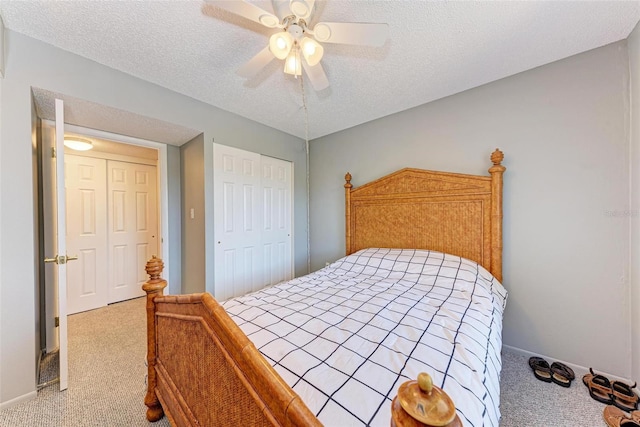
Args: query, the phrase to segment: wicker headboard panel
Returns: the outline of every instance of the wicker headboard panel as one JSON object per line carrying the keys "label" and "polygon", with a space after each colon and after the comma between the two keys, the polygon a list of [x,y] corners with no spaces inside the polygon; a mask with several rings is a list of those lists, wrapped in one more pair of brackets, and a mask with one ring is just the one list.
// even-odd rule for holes
{"label": "wicker headboard panel", "polygon": [[350,254],[364,248],[375,247],[429,249],[457,255],[476,261],[493,274],[498,280],[502,281],[502,176],[506,168],[501,165],[504,155],[497,148],[491,156],[493,165],[489,170],[490,176],[480,176],[422,170],[406,168],[354,189],[352,187],[350,174],[345,175],[346,219],[346,253]]}

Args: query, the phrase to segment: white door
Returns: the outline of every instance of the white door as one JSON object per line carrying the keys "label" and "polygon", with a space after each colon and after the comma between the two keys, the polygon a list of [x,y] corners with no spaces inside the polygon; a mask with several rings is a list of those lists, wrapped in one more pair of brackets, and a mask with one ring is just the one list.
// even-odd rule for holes
{"label": "white door", "polygon": [[275,284],[293,278],[291,237],[292,229],[291,206],[292,182],[292,163],[262,155],[261,160],[262,175],[261,186],[263,197],[263,231],[262,236],[264,271],[263,276],[263,286]]}
{"label": "white door", "polygon": [[114,161],[108,160],[107,165],[108,195],[107,207],[108,213],[108,236],[111,268],[109,273],[108,292],[108,303],[134,298],[145,295],[141,287],[147,277],[144,268],[147,260],[158,253],[158,230],[157,191],[156,186],[157,178],[155,166]]}
{"label": "white door", "polygon": [[249,292],[260,287],[262,280],[262,254],[261,245],[262,219],[260,187],[260,155],[246,151],[214,143],[214,209],[215,261],[214,274],[215,278],[214,295],[218,300],[223,300]]}
{"label": "white door", "polygon": [[108,302],[107,283],[107,224],[106,201],[107,197],[106,172],[106,160],[102,159],[72,155],[65,155],[66,184],[67,252],[78,256],[78,261],[68,267],[68,284],[67,288],[68,314],[72,314],[105,306]]}
{"label": "white door", "polygon": [[214,143],[214,221],[215,249],[214,280],[215,298],[222,300],[247,293],[293,277],[292,260],[292,164],[289,162]]}
{"label": "white door", "polygon": [[66,233],[65,193],[64,158],[64,106],[62,100],[55,99],[55,141],[52,152],[49,181],[52,193],[52,214],[53,218],[51,235],[53,242],[54,254],[47,254],[46,262],[53,266],[54,271],[52,276],[56,307],[55,313],[58,320],[57,331],[57,339],[59,351],[59,364],[60,390],[66,390],[68,385],[68,354],[67,331],[67,260]]}

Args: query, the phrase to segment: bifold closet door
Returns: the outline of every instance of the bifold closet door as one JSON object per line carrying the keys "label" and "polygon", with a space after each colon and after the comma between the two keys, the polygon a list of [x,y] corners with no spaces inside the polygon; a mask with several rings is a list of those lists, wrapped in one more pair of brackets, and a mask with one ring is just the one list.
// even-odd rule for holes
{"label": "bifold closet door", "polygon": [[219,301],[248,293],[293,277],[292,266],[292,163],[239,149],[214,143],[214,232],[215,238],[214,295]]}
{"label": "bifold closet door", "polygon": [[264,266],[262,287],[275,284],[293,278],[292,263],[292,246],[291,242],[292,224],[291,212],[292,168],[291,162],[265,156],[261,156],[261,167],[262,171],[261,182],[263,221],[262,243]]}
{"label": "bifold closet door", "polygon": [[110,267],[108,282],[108,303],[120,301],[145,295],[141,288],[147,277],[144,268],[147,260],[153,255],[157,254],[158,243],[157,238],[158,222],[156,182],[157,178],[155,166],[107,160],[108,196],[108,239]]}
{"label": "bifold closet door", "polygon": [[78,256],[78,260],[69,264],[67,271],[67,313],[72,314],[101,307],[107,305],[107,248],[106,179],[106,160],[65,154],[65,170],[67,233],[67,255]]}
{"label": "bifold closet door", "polygon": [[220,301],[249,292],[261,286],[262,282],[263,263],[261,247],[262,217],[260,191],[260,155],[258,154],[214,143],[214,227],[215,241],[214,296]]}

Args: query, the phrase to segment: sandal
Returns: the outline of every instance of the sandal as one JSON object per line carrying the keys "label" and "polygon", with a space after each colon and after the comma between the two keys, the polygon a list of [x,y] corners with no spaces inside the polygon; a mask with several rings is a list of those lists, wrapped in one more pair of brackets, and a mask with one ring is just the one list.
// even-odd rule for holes
{"label": "sandal", "polygon": [[533,372],[535,377],[539,380],[545,382],[551,382],[552,380],[551,369],[547,361],[540,357],[531,357],[529,360],[529,364]]}
{"label": "sandal", "polygon": [[583,376],[583,383],[588,387],[590,396],[594,399],[602,403],[609,404],[613,404],[611,396],[612,392],[611,383],[607,377],[593,372],[592,368],[590,368],[591,374],[587,374]]}
{"label": "sandal", "polygon": [[608,405],[603,412],[603,418],[606,423],[608,427],[640,427],[640,422],[634,418],[629,418],[625,412],[616,407],[612,405]]}
{"label": "sandal", "polygon": [[563,387],[570,387],[571,383],[575,377],[574,371],[571,368],[564,364],[559,362],[553,362],[550,367],[551,373],[552,373],[551,378],[553,382]]}
{"label": "sandal", "polygon": [[633,411],[637,409],[639,398],[632,389],[636,387],[636,383],[630,386],[620,381],[611,381],[611,399],[613,404],[624,411]]}
{"label": "sandal", "polygon": [[[590,382],[594,375],[590,373],[589,374],[585,374],[582,378],[582,381],[584,385],[588,387],[588,383]],[[591,371],[591,368],[590,369]]]}

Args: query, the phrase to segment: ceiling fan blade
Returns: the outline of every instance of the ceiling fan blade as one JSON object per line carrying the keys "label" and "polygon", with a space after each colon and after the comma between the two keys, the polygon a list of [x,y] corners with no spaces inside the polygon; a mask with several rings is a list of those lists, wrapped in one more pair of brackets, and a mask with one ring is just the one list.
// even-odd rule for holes
{"label": "ceiling fan blade", "polygon": [[314,37],[320,42],[359,45],[380,47],[385,43],[388,37],[389,27],[387,23],[346,23],[322,22],[315,25],[313,32]]}
{"label": "ceiling fan blade", "polygon": [[314,10],[315,0],[290,0],[289,5],[291,12],[300,18],[307,20],[309,19]]}
{"label": "ceiling fan blade", "polygon": [[261,24],[269,28],[275,28],[280,24],[279,19],[271,13],[251,3],[249,3],[243,0],[205,0],[206,3],[251,20]]}
{"label": "ceiling fan blade", "polygon": [[237,70],[237,74],[241,76],[241,77],[250,78],[254,76],[275,58],[271,52],[268,45],[267,46],[241,67]]}
{"label": "ceiling fan blade", "polygon": [[314,90],[318,92],[325,89],[330,85],[324,70],[320,62],[316,66],[311,66],[307,64],[306,60],[303,60],[302,63],[304,69]]}

